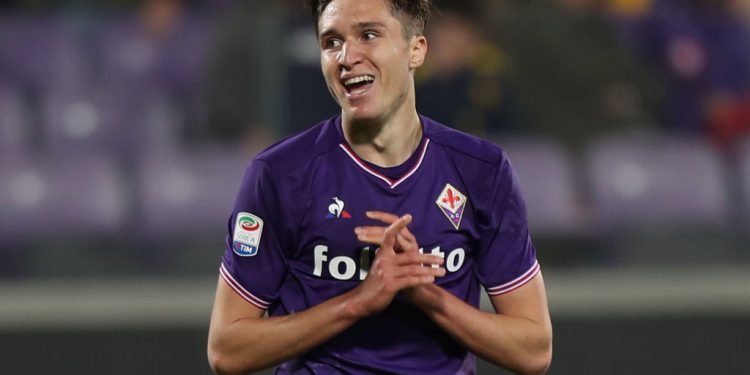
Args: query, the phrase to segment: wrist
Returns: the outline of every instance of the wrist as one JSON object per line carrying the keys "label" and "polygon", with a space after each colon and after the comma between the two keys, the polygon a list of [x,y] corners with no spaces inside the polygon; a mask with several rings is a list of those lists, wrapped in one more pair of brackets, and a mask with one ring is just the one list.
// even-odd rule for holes
{"label": "wrist", "polygon": [[411,288],[405,293],[407,298],[414,304],[427,313],[430,312],[438,312],[443,310],[443,294],[445,291],[440,287],[434,284],[430,284]]}
{"label": "wrist", "polygon": [[363,302],[357,292],[356,288],[340,296],[341,298],[341,304],[342,318],[355,322],[372,314],[367,308],[367,304]]}

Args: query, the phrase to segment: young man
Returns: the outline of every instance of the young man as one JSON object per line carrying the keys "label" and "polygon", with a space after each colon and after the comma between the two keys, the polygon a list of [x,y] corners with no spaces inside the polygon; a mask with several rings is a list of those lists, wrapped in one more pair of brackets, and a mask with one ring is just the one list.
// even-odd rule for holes
{"label": "young man", "polygon": [[[423,31],[431,9],[429,0],[336,0],[311,2],[321,48],[321,65],[329,90],[342,109],[341,114],[274,145],[257,156],[247,170],[228,228],[227,249],[222,263],[209,335],[208,354],[211,366],[218,374],[240,374],[275,365],[281,374],[383,373],[416,374],[474,374],[474,354],[519,373],[544,373],[551,359],[551,328],[543,282],[527,228],[524,204],[505,154],[490,143],[462,134],[416,113],[413,73],[423,63],[428,46]],[[488,290],[496,313],[479,311],[480,287]]]}

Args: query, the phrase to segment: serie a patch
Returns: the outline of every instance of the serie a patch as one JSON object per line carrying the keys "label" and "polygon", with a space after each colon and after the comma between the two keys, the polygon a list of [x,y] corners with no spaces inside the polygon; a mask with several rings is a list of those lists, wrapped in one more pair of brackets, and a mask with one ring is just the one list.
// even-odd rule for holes
{"label": "serie a patch", "polygon": [[233,250],[237,255],[245,257],[254,256],[258,253],[263,227],[263,220],[258,217],[258,216],[245,212],[238,213],[234,230],[233,243]]}

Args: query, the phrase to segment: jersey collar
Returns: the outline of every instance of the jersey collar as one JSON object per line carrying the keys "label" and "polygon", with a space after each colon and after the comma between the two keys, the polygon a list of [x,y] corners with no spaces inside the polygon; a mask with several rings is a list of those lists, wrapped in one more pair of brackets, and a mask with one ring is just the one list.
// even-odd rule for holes
{"label": "jersey collar", "polygon": [[[419,156],[414,165],[410,168],[399,178],[394,180],[368,165],[369,164],[358,156],[350,147],[347,143],[343,135],[343,131],[341,127],[341,119],[340,116],[334,122],[340,137],[339,147],[344,151],[353,162],[367,173],[379,179],[387,184],[392,190],[405,181],[417,171],[423,163],[430,140],[424,131],[424,123],[423,125],[423,135],[424,139],[420,147],[416,152],[418,152]],[[420,122],[425,123],[424,122],[420,115]]]}
{"label": "jersey collar", "polygon": [[395,188],[406,180],[418,170],[424,159],[430,141],[427,137],[419,151],[419,157],[416,163],[403,175],[399,179],[394,180],[375,170],[368,166],[367,163],[354,153],[346,143],[339,144],[340,148],[362,169],[366,172],[388,184],[391,189]]}

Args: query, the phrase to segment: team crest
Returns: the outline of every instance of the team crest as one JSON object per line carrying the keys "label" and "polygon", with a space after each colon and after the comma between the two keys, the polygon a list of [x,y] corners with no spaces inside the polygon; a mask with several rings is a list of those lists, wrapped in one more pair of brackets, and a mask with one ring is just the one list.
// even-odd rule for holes
{"label": "team crest", "polygon": [[246,257],[255,256],[258,252],[259,244],[263,227],[263,221],[258,217],[250,213],[240,212],[237,216],[236,224],[234,229],[233,246],[233,250],[237,255]]}
{"label": "team crest", "polygon": [[328,213],[326,217],[328,219],[335,219],[339,218],[350,219],[351,215],[346,211],[344,209],[344,202],[337,197],[333,197],[333,203],[328,206]]}
{"label": "team crest", "polygon": [[446,184],[438,198],[435,202],[456,229],[458,230],[463,216],[467,201],[467,197],[450,184]]}

